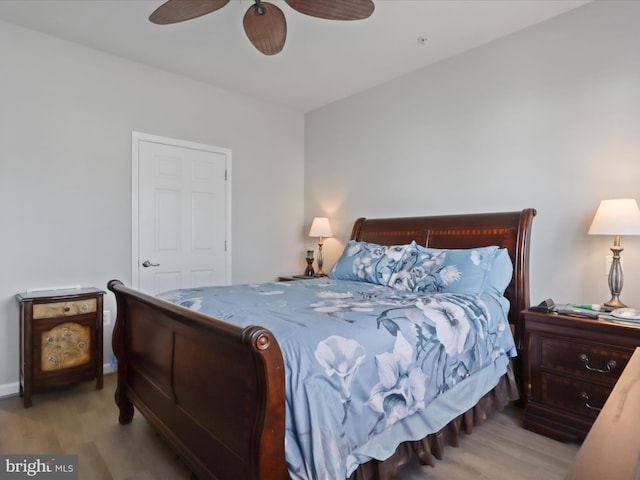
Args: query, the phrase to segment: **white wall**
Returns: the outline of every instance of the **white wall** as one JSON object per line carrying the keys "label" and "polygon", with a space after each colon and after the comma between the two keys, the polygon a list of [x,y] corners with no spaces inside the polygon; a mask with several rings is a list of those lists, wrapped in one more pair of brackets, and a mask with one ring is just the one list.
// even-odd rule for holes
{"label": "white wall", "polygon": [[[536,207],[531,248],[531,300],[536,303],[550,296],[558,302],[604,302],[610,298],[604,261],[614,238],[586,235],[600,199],[640,196],[640,2],[607,1],[589,4],[498,41],[307,114],[305,148],[305,216],[307,223],[315,215],[330,215],[337,236],[325,243],[326,263],[332,266],[349,235],[354,218],[520,210],[527,207]],[[640,308],[640,237],[622,237],[625,282],[621,298],[626,303]]]}
{"label": "white wall", "polygon": [[[300,237],[303,223],[304,117],[301,112],[238,95],[73,44],[0,22],[0,156],[0,395],[17,391],[18,371],[18,306],[14,295],[29,288],[79,285],[103,288],[112,277],[131,283],[131,131],[137,131],[232,149],[232,277],[234,283],[274,280],[276,276],[304,270],[304,246]],[[105,360],[110,356],[111,326],[105,328]],[[105,300],[105,307],[115,312],[115,302],[110,292]]]}

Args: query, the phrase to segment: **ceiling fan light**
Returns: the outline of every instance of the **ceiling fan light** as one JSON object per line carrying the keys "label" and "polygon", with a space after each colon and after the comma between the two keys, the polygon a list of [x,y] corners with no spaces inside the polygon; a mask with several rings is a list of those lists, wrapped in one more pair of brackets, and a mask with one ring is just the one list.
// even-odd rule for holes
{"label": "ceiling fan light", "polygon": [[267,11],[266,7],[263,4],[261,0],[255,0],[255,3],[253,7],[254,9],[254,13],[259,16],[265,15]]}

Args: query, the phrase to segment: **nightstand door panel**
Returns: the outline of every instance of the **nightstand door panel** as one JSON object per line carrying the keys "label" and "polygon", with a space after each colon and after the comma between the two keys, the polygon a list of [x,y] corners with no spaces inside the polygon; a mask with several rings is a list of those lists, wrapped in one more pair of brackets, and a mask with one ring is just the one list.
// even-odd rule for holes
{"label": "nightstand door panel", "polygon": [[50,372],[85,365],[92,362],[91,350],[96,340],[93,338],[91,325],[85,325],[77,321],[72,321],[56,325],[49,329],[38,326],[36,330],[40,341],[39,347],[40,351],[36,358],[40,357],[40,372]]}
{"label": "nightstand door panel", "polygon": [[58,318],[41,320],[35,320],[33,326],[33,370],[34,380],[45,385],[72,383],[84,378],[93,378],[96,374],[96,322],[95,315],[88,314],[66,318],[62,324]]}

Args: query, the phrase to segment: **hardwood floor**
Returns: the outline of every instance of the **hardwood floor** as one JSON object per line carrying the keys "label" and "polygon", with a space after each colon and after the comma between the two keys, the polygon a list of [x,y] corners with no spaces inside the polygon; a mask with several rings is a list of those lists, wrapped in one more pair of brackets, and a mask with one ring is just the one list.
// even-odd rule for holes
{"label": "hardwood floor", "polygon": [[[51,454],[74,453],[79,455],[79,480],[172,480],[191,479],[191,474],[137,411],[131,425],[121,426],[117,422],[118,413],[113,397],[115,389],[115,374],[107,374],[104,379],[104,390],[95,391],[95,382],[87,382],[60,391],[35,394],[32,408],[24,409],[19,396],[0,399],[0,451],[4,454]],[[503,412],[493,416],[469,436],[462,436],[460,448],[447,448],[444,459],[437,462],[435,468],[410,464],[400,474],[396,480],[445,480],[469,479],[514,480],[563,479],[578,450],[578,445],[560,443],[520,428],[522,411],[516,407],[509,407]]]}
{"label": "hardwood floor", "polygon": [[401,474],[401,480],[484,480],[559,480],[564,479],[577,453],[579,445],[561,443],[521,428],[522,423],[523,409],[510,405],[504,411],[490,417],[482,426],[474,428],[472,435],[462,435],[459,448],[446,448],[444,459],[435,463],[436,467],[411,465]]}

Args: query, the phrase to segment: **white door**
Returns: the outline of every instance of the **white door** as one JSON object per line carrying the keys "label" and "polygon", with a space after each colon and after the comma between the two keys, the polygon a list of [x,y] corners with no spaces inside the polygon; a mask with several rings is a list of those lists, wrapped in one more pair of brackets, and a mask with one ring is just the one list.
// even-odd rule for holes
{"label": "white door", "polygon": [[211,285],[224,285],[230,282],[230,197],[229,192],[230,150],[142,134],[133,134],[134,191],[133,234],[134,239],[133,258],[133,284],[142,291],[153,294],[175,289]]}

